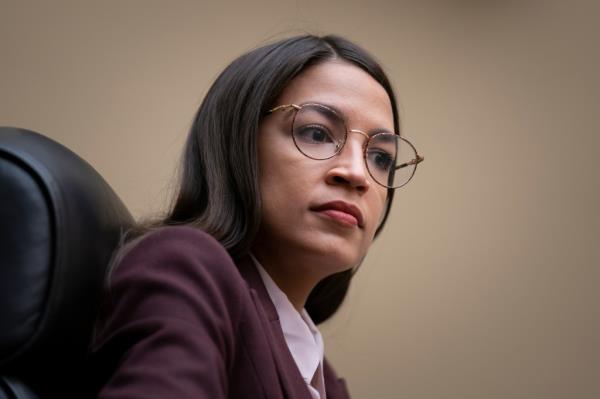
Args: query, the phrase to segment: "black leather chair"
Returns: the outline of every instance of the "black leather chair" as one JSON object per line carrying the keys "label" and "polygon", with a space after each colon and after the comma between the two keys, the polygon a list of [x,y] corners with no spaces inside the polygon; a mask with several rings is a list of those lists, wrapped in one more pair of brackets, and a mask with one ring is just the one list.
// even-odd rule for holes
{"label": "black leather chair", "polygon": [[131,226],[133,220],[126,208],[102,177],[87,163],[62,145],[31,131],[13,128],[0,128],[0,398],[63,398],[88,396],[85,372],[86,354],[101,296],[108,264],[124,230]]}

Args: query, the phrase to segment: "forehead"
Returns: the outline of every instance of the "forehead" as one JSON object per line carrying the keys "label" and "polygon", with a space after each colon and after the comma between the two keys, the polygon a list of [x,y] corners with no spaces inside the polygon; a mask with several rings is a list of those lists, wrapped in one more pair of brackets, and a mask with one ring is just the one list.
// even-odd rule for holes
{"label": "forehead", "polygon": [[385,89],[366,72],[356,66],[346,62],[334,60],[312,66],[301,73],[284,89],[276,105],[293,103],[298,104],[309,102],[316,102],[332,106],[343,112],[352,128],[369,130],[375,128],[393,129],[393,115],[390,101]]}

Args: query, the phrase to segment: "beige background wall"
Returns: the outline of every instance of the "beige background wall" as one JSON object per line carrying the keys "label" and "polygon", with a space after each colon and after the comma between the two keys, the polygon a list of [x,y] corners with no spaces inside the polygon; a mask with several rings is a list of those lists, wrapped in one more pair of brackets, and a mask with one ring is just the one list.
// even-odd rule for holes
{"label": "beige background wall", "polygon": [[242,52],[271,39],[303,31],[343,34],[365,46],[383,62],[397,87],[405,132],[427,158],[412,183],[399,193],[387,231],[375,245],[356,280],[350,299],[335,320],[323,327],[329,356],[347,380],[355,398],[600,398],[600,213],[600,149],[599,6],[594,1],[315,1],[264,0],[243,2],[165,1],[33,2],[0,0],[0,124],[35,129],[65,144],[94,165],[138,217],[161,209],[168,195],[173,169],[195,109],[214,78],[227,63]]}

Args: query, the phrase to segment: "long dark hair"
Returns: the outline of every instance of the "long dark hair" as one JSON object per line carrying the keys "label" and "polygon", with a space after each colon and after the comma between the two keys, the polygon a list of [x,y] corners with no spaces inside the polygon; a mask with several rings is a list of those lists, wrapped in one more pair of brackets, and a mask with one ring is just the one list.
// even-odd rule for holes
{"label": "long dark hair", "polygon": [[[307,67],[334,59],[340,59],[358,66],[379,82],[388,94],[393,112],[395,132],[399,132],[399,120],[394,92],[380,65],[364,50],[346,39],[333,35],[321,37],[305,35],[286,39],[255,49],[234,60],[218,77],[206,95],[196,115],[185,145],[180,172],[180,182],[176,196],[170,210],[165,218],[155,223],[152,227],[183,224],[194,226],[209,233],[222,243],[234,259],[246,255],[258,231],[261,220],[261,201],[258,183],[257,139],[260,120],[273,105],[289,82]],[[326,277],[311,292],[305,306],[315,323],[320,323],[335,313],[345,298],[354,270],[348,270]],[[381,231],[389,212],[393,197],[393,190],[388,190],[387,203],[383,219],[375,234]],[[148,228],[140,228],[137,235]]]}

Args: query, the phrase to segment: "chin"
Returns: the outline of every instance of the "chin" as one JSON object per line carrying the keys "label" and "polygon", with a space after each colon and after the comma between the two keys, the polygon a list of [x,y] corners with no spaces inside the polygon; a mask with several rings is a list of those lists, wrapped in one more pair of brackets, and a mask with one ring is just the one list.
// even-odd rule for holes
{"label": "chin", "polygon": [[359,250],[357,246],[347,242],[343,243],[338,243],[332,242],[319,248],[314,255],[319,259],[315,259],[315,262],[317,262],[331,274],[347,270],[357,266],[362,260],[366,254],[366,251]]}
{"label": "chin", "polygon": [[273,228],[262,230],[257,245],[257,251],[262,252],[265,257],[284,262],[289,262],[308,271],[316,272],[323,277],[350,269],[358,265],[364,257],[372,241],[363,236],[364,232],[357,230],[348,234],[348,230],[332,229],[325,229],[321,226],[296,229],[290,229],[289,225],[278,229]]}

